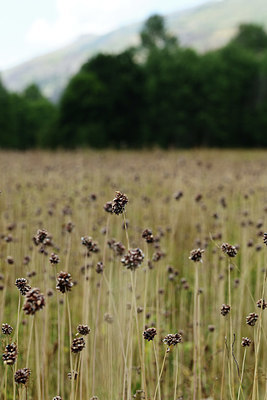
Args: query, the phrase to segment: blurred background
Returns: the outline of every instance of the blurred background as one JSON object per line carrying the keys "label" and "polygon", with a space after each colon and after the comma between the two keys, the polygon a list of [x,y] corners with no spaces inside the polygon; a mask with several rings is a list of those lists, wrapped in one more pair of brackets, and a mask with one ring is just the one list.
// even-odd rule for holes
{"label": "blurred background", "polygon": [[121,0],[92,2],[85,0],[48,0],[44,2],[11,0],[1,4],[0,44],[0,147],[14,149],[47,148],[145,148],[152,147],[175,148],[210,147],[267,147],[267,0],[153,0]]}

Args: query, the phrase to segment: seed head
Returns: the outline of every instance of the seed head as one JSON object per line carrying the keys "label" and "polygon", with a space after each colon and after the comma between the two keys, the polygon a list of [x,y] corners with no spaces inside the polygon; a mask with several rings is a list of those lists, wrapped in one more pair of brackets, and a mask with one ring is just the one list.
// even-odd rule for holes
{"label": "seed head", "polygon": [[215,326],[213,325],[208,325],[208,328],[209,332],[214,332],[215,330]]}
{"label": "seed head", "polygon": [[157,332],[155,328],[153,327],[149,328],[147,328],[143,333],[144,339],[150,341],[152,341],[157,334]]}
{"label": "seed head", "polygon": [[21,384],[25,385],[28,381],[31,373],[30,369],[26,368],[22,368],[24,369],[20,369],[15,372],[14,377],[15,381],[17,384]]}
{"label": "seed head", "polygon": [[96,266],[96,271],[98,274],[103,273],[104,267],[103,262],[98,262]]}
{"label": "seed head", "polygon": [[267,304],[264,299],[259,299],[257,302],[257,307],[263,309],[263,311],[266,307],[267,309]]}
{"label": "seed head", "polygon": [[154,239],[153,234],[151,229],[145,229],[142,234],[142,238],[145,239],[146,242],[149,243],[153,243],[154,241]]}
{"label": "seed head", "polygon": [[113,239],[110,239],[108,242],[109,247],[114,251],[115,255],[120,256],[125,252],[125,246],[121,243],[123,242],[117,242]]}
{"label": "seed head", "polygon": [[73,370],[73,371],[68,373],[67,375],[70,380],[74,379],[75,380],[76,380],[78,376],[78,372]]}
{"label": "seed head", "polygon": [[74,353],[78,353],[82,351],[85,347],[85,341],[83,337],[76,337],[78,338],[74,338],[71,346],[71,351]]}
{"label": "seed head", "polygon": [[176,200],[180,200],[181,197],[183,197],[183,192],[181,191],[179,191],[174,194],[174,199]]}
{"label": "seed head", "polygon": [[31,287],[28,283],[27,279],[23,278],[17,278],[15,282],[16,287],[18,288],[22,296],[24,296],[30,291]]}
{"label": "seed head", "polygon": [[15,343],[11,343],[11,344],[6,345],[4,353],[2,355],[2,359],[5,365],[14,365],[16,361],[18,352],[17,350],[17,346]]}
{"label": "seed head", "polygon": [[43,294],[41,293],[39,288],[35,288],[31,290],[26,294],[26,299],[24,304],[23,309],[26,315],[33,315],[38,311],[42,309],[45,305],[45,298]]}
{"label": "seed head", "polygon": [[189,259],[195,262],[202,262],[202,253],[204,253],[204,250],[199,249],[195,249],[190,252],[190,256]]}
{"label": "seed head", "polygon": [[71,291],[72,286],[73,286],[71,274],[61,271],[58,275],[57,280],[57,284],[56,289],[60,291],[62,293],[64,293],[68,291]]}
{"label": "seed head", "polygon": [[163,340],[164,343],[170,348],[172,346],[174,346],[182,342],[182,335],[178,333],[174,333],[176,334],[168,334]]}
{"label": "seed head", "polygon": [[223,243],[221,246],[222,251],[230,257],[235,257],[237,254],[237,249],[236,247],[231,245],[227,243]]}
{"label": "seed head", "polygon": [[251,339],[247,337],[243,337],[242,340],[241,345],[244,347],[248,347],[250,346],[252,341],[251,340]]}
{"label": "seed head", "polygon": [[112,202],[110,202],[112,201],[108,202],[104,205],[103,209],[104,207],[104,209],[107,213],[111,213],[113,212],[112,207]]}
{"label": "seed head", "polygon": [[51,237],[50,236],[49,233],[44,229],[38,229],[36,234],[33,238],[34,243],[37,245],[42,244],[40,243],[45,244],[46,239]]}
{"label": "seed head", "polygon": [[88,325],[84,325],[80,324],[77,327],[77,329],[78,333],[84,336],[88,335],[90,332],[90,327],[89,329]]}
{"label": "seed head", "polygon": [[8,323],[7,325],[7,323],[3,323],[2,326],[2,333],[5,335],[11,335],[13,331],[12,325],[11,327]]}
{"label": "seed head", "polygon": [[231,306],[226,304],[223,304],[221,307],[221,315],[225,316],[228,315],[229,311],[230,313]]}
{"label": "seed head", "polygon": [[66,231],[69,233],[71,233],[73,230],[75,226],[72,222],[68,222],[65,226]]}
{"label": "seed head", "polygon": [[111,314],[107,313],[105,313],[104,316],[104,321],[110,324],[114,323],[113,322],[113,316]]}
{"label": "seed head", "polygon": [[53,264],[58,264],[60,261],[59,256],[54,253],[51,253],[51,255],[49,259],[50,263]]}
{"label": "seed head", "polygon": [[121,261],[122,263],[127,269],[134,270],[138,268],[140,266],[144,259],[144,255],[141,249],[137,248],[135,249],[133,249],[129,250],[127,254],[122,257]]}
{"label": "seed head", "polygon": [[258,319],[258,315],[255,313],[250,313],[246,318],[246,323],[251,326],[255,326],[256,323]]}
{"label": "seed head", "polygon": [[116,214],[117,215],[121,214],[125,211],[125,207],[128,202],[128,197],[124,194],[118,191],[116,191],[116,195],[112,203],[112,212]]}
{"label": "seed head", "polygon": [[86,236],[81,238],[82,244],[82,245],[86,246],[86,247],[89,252],[93,252],[95,253],[99,252],[99,250],[97,242],[94,242],[92,238],[93,237]]}

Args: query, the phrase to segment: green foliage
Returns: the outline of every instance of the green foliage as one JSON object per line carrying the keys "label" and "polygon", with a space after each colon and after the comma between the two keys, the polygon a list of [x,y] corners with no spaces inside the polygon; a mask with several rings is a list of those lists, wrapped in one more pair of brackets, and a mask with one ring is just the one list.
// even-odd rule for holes
{"label": "green foliage", "polygon": [[99,148],[110,147],[141,147],[158,146],[166,148],[171,147],[192,147],[197,146],[210,147],[254,147],[267,146],[266,130],[267,122],[267,35],[262,27],[250,24],[241,26],[235,38],[225,47],[201,55],[192,50],[180,47],[174,37],[167,32],[163,18],[157,14],[147,20],[141,33],[142,47],[132,48],[118,54],[98,54],[83,65],[79,72],[70,80],[57,107],[44,97],[37,86],[33,84],[26,88],[22,94],[8,93],[0,82],[0,146],[7,148],[63,147],[70,148],[87,146]]}
{"label": "green foliage", "polygon": [[95,147],[105,147],[109,145],[119,147],[125,144],[133,146],[142,145],[141,127],[144,104],[142,104],[143,90],[143,74],[141,66],[134,62],[132,52],[128,51],[117,55],[109,55],[99,54],[83,66],[78,74],[71,80],[62,97],[59,108],[60,143],[71,147],[76,146],[89,145]]}
{"label": "green foliage", "polygon": [[236,44],[241,47],[251,50],[257,53],[258,52],[267,51],[267,35],[263,27],[259,25],[253,24],[242,24],[239,26],[239,30],[237,34],[231,42]]}
{"label": "green foliage", "polygon": [[169,34],[166,30],[164,19],[162,16],[155,14],[148,18],[148,19],[145,23],[144,27],[140,34],[141,38],[142,47],[147,49],[151,51],[156,48],[161,48],[172,47],[177,45],[177,38],[174,36]]}

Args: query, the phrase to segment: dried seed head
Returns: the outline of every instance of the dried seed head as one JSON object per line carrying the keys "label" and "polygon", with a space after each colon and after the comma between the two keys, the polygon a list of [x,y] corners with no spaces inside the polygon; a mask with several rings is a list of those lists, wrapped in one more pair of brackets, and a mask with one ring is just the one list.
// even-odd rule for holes
{"label": "dried seed head", "polygon": [[230,305],[224,304],[221,306],[221,315],[225,316],[229,314],[231,307]]}
{"label": "dried seed head", "polygon": [[75,380],[76,380],[78,376],[78,372],[76,371],[71,371],[73,372],[69,372],[67,375],[70,380],[74,379]]}
{"label": "dried seed head", "polygon": [[125,207],[128,202],[128,197],[124,194],[118,191],[116,191],[116,195],[112,203],[112,212],[116,214],[117,215],[121,214],[125,211]]}
{"label": "dried seed head", "polygon": [[51,238],[51,237],[48,232],[44,229],[38,229],[36,234],[33,238],[34,243],[37,245],[42,244],[40,243],[45,244],[46,239]]}
{"label": "dried seed head", "polygon": [[25,385],[28,381],[31,373],[30,369],[26,368],[24,368],[16,371],[14,375],[14,379],[17,384],[21,384]]}
{"label": "dried seed head", "polygon": [[183,197],[183,192],[181,191],[179,191],[174,194],[174,199],[176,200],[180,200],[181,197]]}
{"label": "dried seed head", "polygon": [[58,264],[60,261],[59,256],[56,254],[55,253],[51,253],[49,260],[51,264]]}
{"label": "dried seed head", "polygon": [[99,250],[97,242],[94,242],[92,238],[93,237],[86,236],[81,238],[82,244],[82,245],[86,246],[86,247],[89,252],[93,252],[95,253],[99,252]]}
{"label": "dried seed head", "polygon": [[133,249],[129,250],[127,254],[122,257],[121,261],[122,263],[127,269],[134,270],[138,268],[140,266],[144,259],[144,255],[141,249],[137,248],[135,249]]}
{"label": "dried seed head", "polygon": [[26,299],[23,308],[25,314],[29,315],[33,315],[38,311],[42,309],[45,305],[45,298],[43,294],[41,293],[39,288],[35,288],[31,290],[26,294]]}
{"label": "dried seed head", "polygon": [[190,252],[190,256],[189,259],[195,262],[202,262],[202,253],[204,253],[204,250],[199,249],[195,249]]}
{"label": "dried seed head", "polygon": [[125,251],[125,246],[121,243],[123,242],[117,242],[112,239],[108,241],[108,243],[109,247],[114,251],[115,255],[119,256],[123,255]]}
{"label": "dried seed head", "polygon": [[17,350],[17,346],[15,343],[11,343],[11,344],[6,345],[4,353],[2,355],[2,359],[4,364],[7,365],[14,365],[16,361],[18,352]]}
{"label": "dried seed head", "polygon": [[88,325],[84,325],[80,324],[77,327],[77,329],[78,333],[84,336],[89,334],[90,332],[90,327],[89,329]]}
{"label": "dried seed head", "polygon": [[104,267],[103,262],[98,262],[96,266],[96,271],[98,274],[103,273]]}
{"label": "dried seed head", "polygon": [[103,206],[105,207],[103,207],[106,212],[111,213],[113,212],[112,207],[112,202],[108,202]]}
{"label": "dried seed head", "polygon": [[113,316],[111,314],[107,313],[105,313],[104,316],[104,321],[110,324],[113,323]]}
{"label": "dried seed head", "polygon": [[68,291],[71,291],[72,286],[73,286],[71,274],[62,271],[58,274],[57,279],[57,284],[56,289],[60,291],[62,293],[64,293]]}
{"label": "dried seed head", "polygon": [[11,327],[8,323],[7,325],[7,323],[3,323],[2,326],[2,333],[5,335],[11,335],[13,331],[12,325]]}
{"label": "dried seed head", "polygon": [[15,264],[14,263],[14,258],[11,256],[7,256],[6,260],[9,265]]}
{"label": "dried seed head", "polygon": [[246,318],[246,323],[251,326],[255,326],[256,323],[258,319],[258,315],[255,313],[250,313]]}
{"label": "dried seed head", "polygon": [[143,332],[143,335],[145,340],[152,341],[157,334],[156,328],[152,327],[148,328]]}
{"label": "dried seed head", "polygon": [[208,328],[209,332],[214,332],[215,330],[215,326],[213,325],[208,325]]}
{"label": "dried seed head", "polygon": [[71,233],[73,230],[75,226],[72,222],[68,222],[65,226],[66,231],[69,233]]}
{"label": "dried seed head", "polygon": [[145,399],[145,392],[143,390],[139,389],[140,390],[136,390],[136,392],[133,396],[133,399],[137,400],[141,400]]}
{"label": "dried seed head", "polygon": [[235,257],[237,254],[237,249],[236,247],[231,245],[227,243],[223,243],[221,246],[222,251],[230,257]]}
{"label": "dried seed head", "polygon": [[251,340],[251,339],[247,337],[243,337],[242,340],[241,345],[244,347],[249,347],[252,341]]}
{"label": "dried seed head", "polygon": [[182,342],[182,335],[178,333],[174,333],[176,334],[170,334],[166,335],[163,341],[169,348],[172,346],[174,346]]}
{"label": "dried seed head", "polygon": [[257,304],[257,307],[263,309],[263,311],[266,307],[267,309],[267,304],[264,299],[259,299],[256,304]]}
{"label": "dried seed head", "polygon": [[151,229],[145,229],[142,234],[142,238],[145,239],[146,242],[149,243],[153,243],[154,241],[154,239],[153,234]]}
{"label": "dried seed head", "polygon": [[161,260],[161,258],[163,258],[165,256],[164,251],[163,253],[160,249],[159,251],[154,252],[152,257],[152,261],[157,262]]}
{"label": "dried seed head", "polygon": [[78,353],[82,351],[85,347],[85,341],[83,337],[76,337],[78,338],[74,338],[71,346],[71,351],[74,353]]}
{"label": "dried seed head", "polygon": [[22,296],[24,296],[30,291],[31,287],[28,283],[27,279],[23,278],[17,278],[15,282],[16,287],[18,288]]}

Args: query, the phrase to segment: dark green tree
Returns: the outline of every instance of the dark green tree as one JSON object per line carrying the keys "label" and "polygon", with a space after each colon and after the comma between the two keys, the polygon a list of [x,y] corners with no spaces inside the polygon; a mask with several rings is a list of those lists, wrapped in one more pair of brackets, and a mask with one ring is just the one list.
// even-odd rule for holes
{"label": "dark green tree", "polygon": [[117,55],[100,54],[82,66],[81,70],[71,81],[63,95],[60,104],[59,126],[67,146],[75,144],[87,144],[96,147],[131,145],[136,146],[141,144],[142,114],[144,109],[143,94],[143,76],[142,67],[136,64],[134,60],[134,55],[132,51],[127,51]]}
{"label": "dark green tree", "polygon": [[241,24],[238,31],[236,35],[232,40],[231,43],[235,44],[240,47],[250,50],[256,53],[260,53],[267,50],[267,34],[264,29],[263,26],[255,24]]}
{"label": "dark green tree", "polygon": [[167,32],[164,19],[162,16],[155,14],[148,18],[144,25],[144,26],[140,34],[141,38],[141,44],[144,49],[152,50],[156,48],[160,49],[167,47],[175,47],[178,45],[178,41],[176,37]]}

